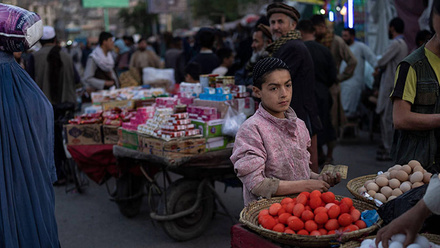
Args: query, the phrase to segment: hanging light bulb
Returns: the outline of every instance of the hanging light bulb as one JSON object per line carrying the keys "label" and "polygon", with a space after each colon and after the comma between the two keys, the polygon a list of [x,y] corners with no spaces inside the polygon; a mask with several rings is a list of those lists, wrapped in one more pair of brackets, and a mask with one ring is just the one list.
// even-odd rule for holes
{"label": "hanging light bulb", "polygon": [[324,9],[321,9],[320,12],[323,16],[325,13],[326,13]]}
{"label": "hanging light bulb", "polygon": [[347,13],[347,8],[344,6],[343,6],[340,12],[341,15],[345,16]]}

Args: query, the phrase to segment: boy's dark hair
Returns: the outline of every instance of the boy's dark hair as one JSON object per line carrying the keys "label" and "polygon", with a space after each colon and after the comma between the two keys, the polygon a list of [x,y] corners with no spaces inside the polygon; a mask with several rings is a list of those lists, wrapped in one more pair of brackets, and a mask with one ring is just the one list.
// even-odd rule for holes
{"label": "boy's dark hair", "polygon": [[355,36],[356,34],[356,32],[354,28],[345,28],[342,30],[347,31],[348,31],[348,32],[351,36]]}
{"label": "boy's dark hair", "polygon": [[215,39],[215,35],[214,30],[213,30],[210,28],[202,28],[199,32],[198,37],[201,47],[209,48],[210,49],[213,47]]}
{"label": "boy's dark hair", "polygon": [[191,62],[186,66],[184,72],[185,70],[185,75],[188,74],[195,80],[198,80],[200,76],[201,72],[201,68],[200,64],[195,62]]}
{"label": "boy's dark hair", "polygon": [[138,44],[139,44],[143,41],[147,42],[146,41],[146,39],[144,38],[140,38],[137,43]]}
{"label": "boy's dark hair", "polygon": [[128,35],[124,35],[123,38],[124,41],[128,41],[130,44],[134,44],[134,38],[133,37]]}
{"label": "boy's dark hair", "polygon": [[98,42],[100,46],[102,45],[104,41],[108,39],[113,37],[114,36],[110,33],[106,32],[101,32],[99,36],[99,42]]}
{"label": "boy's dark hair", "polygon": [[311,20],[302,20],[298,22],[297,29],[305,33],[311,34],[311,33],[315,32],[315,29]]}
{"label": "boy's dark hair", "polygon": [[312,21],[313,25],[314,26],[324,24],[325,26],[325,19],[323,15],[318,15],[317,14],[313,15],[310,19]]}
{"label": "boy's dark hair", "polygon": [[394,27],[395,31],[400,34],[402,34],[404,31],[405,26],[404,22],[401,18],[397,17],[391,20],[389,25],[390,27]]}
{"label": "boy's dark hair", "polygon": [[263,85],[266,81],[267,76],[272,72],[276,70],[286,70],[290,72],[290,70],[286,63],[280,59],[272,57],[268,57],[258,61],[255,65],[253,69],[253,86],[258,87],[256,88],[262,89],[262,83]]}
{"label": "boy's dark hair", "polygon": [[226,58],[232,57],[231,56],[233,52],[230,48],[221,48],[219,49],[218,49],[217,53],[216,53],[219,59],[220,59],[220,63],[223,63],[223,60]]}

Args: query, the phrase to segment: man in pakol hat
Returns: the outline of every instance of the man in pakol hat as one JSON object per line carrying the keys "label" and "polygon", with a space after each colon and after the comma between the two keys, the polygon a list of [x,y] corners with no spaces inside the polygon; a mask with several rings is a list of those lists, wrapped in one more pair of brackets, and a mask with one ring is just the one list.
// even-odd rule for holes
{"label": "man in pakol hat", "polygon": [[314,172],[318,172],[317,139],[316,133],[321,130],[322,126],[318,115],[318,111],[314,91],[315,84],[314,71],[314,67],[312,59],[306,47],[301,39],[301,35],[299,31],[295,30],[300,16],[299,12],[295,8],[282,3],[272,3],[267,8],[267,16],[269,20],[272,37],[274,41],[267,49],[270,56],[281,59],[289,66],[293,87],[293,95],[290,105],[294,110],[299,118],[305,122],[308,130],[312,139],[312,144],[309,150],[311,154],[311,168]]}

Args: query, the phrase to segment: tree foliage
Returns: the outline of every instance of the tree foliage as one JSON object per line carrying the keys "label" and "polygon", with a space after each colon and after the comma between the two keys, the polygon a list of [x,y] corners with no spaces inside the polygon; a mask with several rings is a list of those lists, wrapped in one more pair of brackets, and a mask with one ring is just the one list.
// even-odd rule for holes
{"label": "tree foliage", "polygon": [[204,17],[209,19],[215,23],[220,23],[222,14],[224,15],[226,21],[232,21],[237,20],[240,16],[239,9],[239,5],[243,4],[254,3],[257,1],[255,0],[189,0],[192,13],[195,18],[199,18]]}
{"label": "tree foliage", "polygon": [[130,27],[130,26],[134,27],[137,33],[148,36],[152,35],[152,30],[153,24],[158,22],[157,14],[149,14],[147,11],[147,6],[146,1],[139,1],[135,7],[131,8],[124,8],[120,10],[118,14],[120,18],[126,27]]}

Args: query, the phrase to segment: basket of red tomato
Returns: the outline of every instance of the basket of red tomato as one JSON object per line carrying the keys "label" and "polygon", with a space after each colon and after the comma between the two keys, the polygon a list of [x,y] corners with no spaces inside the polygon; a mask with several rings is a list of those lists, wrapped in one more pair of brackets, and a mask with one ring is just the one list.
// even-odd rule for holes
{"label": "basket of red tomato", "polygon": [[382,222],[380,219],[372,225],[369,220],[369,227],[361,217],[361,213],[366,210],[377,210],[376,206],[363,201],[341,196],[335,195],[331,192],[322,193],[316,190],[312,192],[303,192],[293,197],[278,197],[256,201],[251,203],[240,212],[240,221],[248,227],[263,236],[277,242],[285,244],[303,247],[327,247],[335,244],[342,243],[365,236],[376,230]]}

